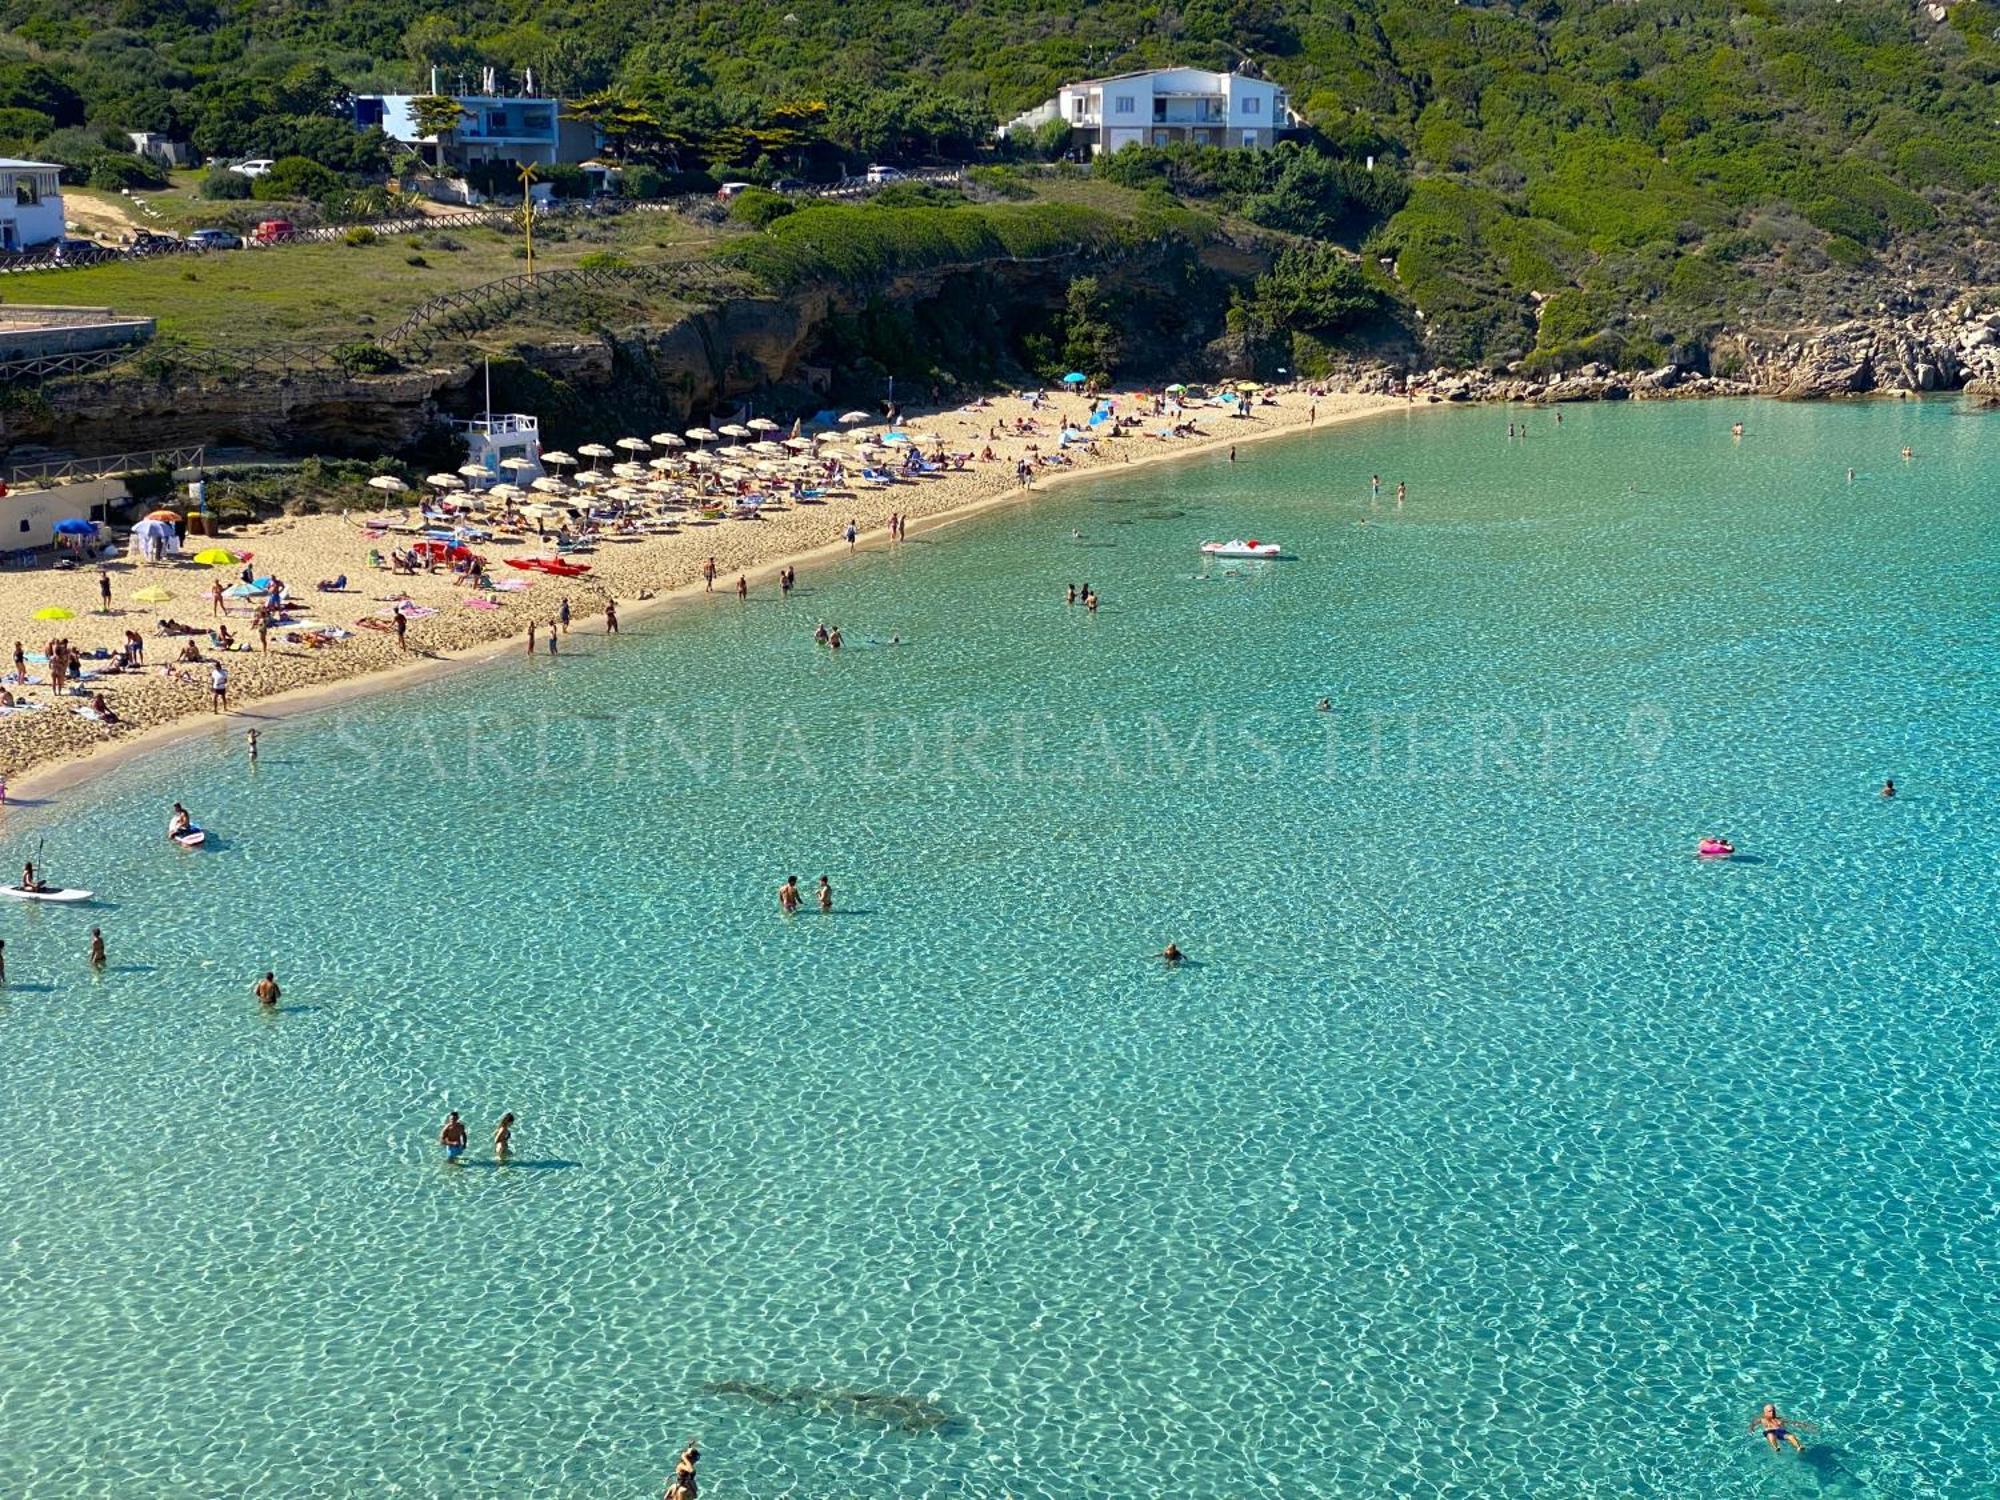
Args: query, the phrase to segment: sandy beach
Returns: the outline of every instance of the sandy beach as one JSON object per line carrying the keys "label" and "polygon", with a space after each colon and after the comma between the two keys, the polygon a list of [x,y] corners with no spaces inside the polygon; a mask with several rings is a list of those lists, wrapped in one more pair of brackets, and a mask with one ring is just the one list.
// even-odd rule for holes
{"label": "sandy beach", "polygon": [[[546,554],[551,548],[534,536],[479,544],[495,576],[528,588],[486,595],[493,609],[468,608],[469,591],[444,571],[402,575],[368,566],[369,553],[410,538],[369,539],[362,514],[283,517],[235,528],[215,543],[252,556],[258,576],[275,575],[307,603],[309,621],[354,631],[348,639],[318,649],[284,641],[292,626],[272,630],[268,652],[258,651],[249,602],[229,599],[233,613],[215,616],[208,591],[216,577],[232,586],[238,572],[184,562],[149,567],[120,558],[108,564],[112,593],[109,612],[101,611],[96,567],[0,574],[0,654],[19,641],[30,658],[28,686],[9,685],[17,700],[41,707],[0,712],[0,769],[15,792],[65,786],[177,733],[225,731],[240,743],[244,732],[342,697],[510,650],[523,653],[530,623],[544,632],[567,598],[576,632],[602,632],[606,600],[615,600],[622,621],[661,604],[703,600],[703,563],[716,559],[715,607],[732,606],[738,576],[763,589],[784,564],[802,567],[849,550],[843,534],[851,520],[863,547],[887,546],[887,519],[900,513],[913,534],[999,504],[1019,503],[1083,475],[1125,469],[1407,407],[1398,397],[1279,390],[1243,418],[1214,407],[1194,410],[1200,434],[1172,440],[1151,435],[1163,422],[1074,451],[1070,467],[1039,472],[1031,491],[1018,484],[1015,467],[1031,446],[1054,448],[1053,413],[1085,414],[1081,396],[1045,397],[1037,413],[1023,397],[993,397],[977,405],[906,415],[906,426],[939,435],[948,451],[993,449],[993,460],[876,489],[831,492],[822,503],[771,506],[761,519],[687,523],[674,534],[607,538],[581,557],[592,569],[580,578],[547,577],[500,566],[504,558]],[[146,667],[90,677],[81,696],[51,697],[47,667],[34,662],[50,639],[64,635],[82,653],[119,648],[128,629],[145,637]],[[400,595],[437,613],[409,621],[405,651],[392,635],[359,623],[384,617]],[[228,669],[230,713],[212,712],[209,663],[220,660]],[[223,623],[251,648],[217,652],[204,632]],[[109,726],[79,714],[99,692],[119,721]],[[201,628],[203,635],[177,639],[158,630],[163,617]],[[346,575],[347,590],[315,593],[316,582]],[[176,663],[188,639],[195,640],[203,662]],[[1014,435],[1015,421],[1039,416],[1038,434]],[[172,598],[143,604],[133,594],[165,588]],[[67,621],[34,618],[52,606],[73,612]],[[211,543],[191,537],[189,552]]]}

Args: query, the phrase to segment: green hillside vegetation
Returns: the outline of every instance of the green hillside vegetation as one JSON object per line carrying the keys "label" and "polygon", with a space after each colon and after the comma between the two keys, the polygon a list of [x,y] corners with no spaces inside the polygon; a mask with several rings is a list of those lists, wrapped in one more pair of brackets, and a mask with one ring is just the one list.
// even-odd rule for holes
{"label": "green hillside vegetation", "polygon": [[[869,160],[971,159],[990,149],[989,128],[1072,79],[1167,63],[1255,69],[1286,85],[1312,128],[1312,147],[1275,172],[1151,151],[1104,164],[1102,183],[1358,252],[1365,281],[1439,360],[1560,368],[1590,358],[1629,364],[1698,349],[1725,323],[1831,315],[1865,301],[1882,278],[1916,270],[1943,280],[1993,275],[1985,248],[2000,178],[2000,2],[1956,0],[1941,24],[1911,0],[1107,0],[987,0],[961,8],[888,0],[530,6],[522,0],[334,0],[310,8],[221,0],[4,0],[0,68],[0,149],[53,154],[100,187],[139,186],[103,128],[165,130],[214,155],[306,156],[354,185],[388,165],[386,145],[338,118],[351,90],[419,87],[436,66],[450,85],[488,65],[515,79],[528,67],[601,127],[613,152],[663,174],[827,175]],[[804,273],[803,229],[775,220],[751,255],[778,281]],[[869,259],[879,252],[845,240],[811,255]],[[1016,150],[1054,152],[1062,132],[1043,132]]]}

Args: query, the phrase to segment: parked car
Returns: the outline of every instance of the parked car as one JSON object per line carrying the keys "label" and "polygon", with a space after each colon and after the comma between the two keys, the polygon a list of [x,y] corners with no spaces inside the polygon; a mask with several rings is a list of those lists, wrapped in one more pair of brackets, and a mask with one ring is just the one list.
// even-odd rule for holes
{"label": "parked car", "polygon": [[130,248],[141,251],[158,251],[178,247],[181,243],[180,237],[172,233],[141,229],[130,231],[126,240]]}
{"label": "parked car", "polygon": [[239,175],[253,179],[263,175],[272,169],[275,164],[274,159],[259,158],[240,162],[226,169]]}
{"label": "parked car", "polygon": [[190,232],[187,237],[188,244],[200,250],[221,250],[242,248],[242,237],[233,232],[219,228],[202,228]]}
{"label": "parked car", "polygon": [[269,219],[256,223],[251,236],[252,243],[260,245],[272,245],[291,241],[296,233],[294,224],[286,219]]}
{"label": "parked car", "polygon": [[773,191],[783,194],[794,194],[809,192],[809,184],[799,179],[787,178],[781,178],[772,184]]}
{"label": "parked car", "polygon": [[717,191],[716,196],[718,200],[726,201],[731,199],[752,186],[749,182],[729,181],[721,184]]}
{"label": "parked car", "polygon": [[901,170],[892,166],[870,164],[865,170],[864,179],[868,184],[881,184],[903,180],[905,175]]}

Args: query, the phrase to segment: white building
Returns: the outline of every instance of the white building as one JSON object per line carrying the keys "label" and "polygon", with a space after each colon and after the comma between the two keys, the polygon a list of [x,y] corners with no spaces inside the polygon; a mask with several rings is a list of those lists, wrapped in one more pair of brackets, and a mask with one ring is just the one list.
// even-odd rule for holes
{"label": "white building", "polygon": [[59,167],[53,164],[0,158],[0,252],[20,251],[59,241],[64,235],[64,214],[59,182]]}
{"label": "white building", "polygon": [[505,481],[524,486],[543,476],[538,419],[532,415],[488,412],[483,418],[454,422],[453,427],[466,444],[469,465],[476,465],[486,472],[485,480],[467,480],[473,487],[484,489]]}
{"label": "white building", "polygon": [[1094,155],[1128,146],[1187,144],[1256,149],[1271,146],[1279,133],[1298,125],[1285,90],[1268,81],[1234,73],[1173,67],[1078,82],[1063,87],[1055,98],[1007,123],[1001,134],[1033,129],[1058,117],[1070,125]]}

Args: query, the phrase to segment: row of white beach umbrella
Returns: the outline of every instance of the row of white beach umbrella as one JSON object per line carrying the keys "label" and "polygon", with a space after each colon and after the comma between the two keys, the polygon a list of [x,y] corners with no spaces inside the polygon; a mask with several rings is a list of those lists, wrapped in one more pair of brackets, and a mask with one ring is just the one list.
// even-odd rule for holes
{"label": "row of white beach umbrella", "polygon": [[[782,431],[781,425],[767,418],[752,418],[747,423],[688,429],[685,435],[662,431],[647,439],[623,437],[612,446],[595,443],[580,445],[576,455],[592,459],[615,458],[619,450],[636,455],[653,449],[682,450],[690,440],[698,444],[730,439],[755,439],[744,445],[732,445],[709,452],[664,453],[644,466],[658,472],[684,465],[706,465],[723,458],[750,462],[755,455],[768,459],[788,458],[795,464],[816,450],[815,440],[795,436],[778,442],[758,435]],[[484,481],[490,471],[469,462],[455,472],[427,475],[425,485],[442,491],[464,489],[468,481]],[[553,475],[532,480],[528,489],[550,494],[568,493],[571,483]],[[390,493],[405,492],[410,487],[394,475],[378,475],[367,481],[371,487]],[[569,468],[578,467],[579,458],[554,449],[541,455],[541,464]],[[645,469],[630,461],[614,464],[610,475],[636,480],[647,479]],[[536,468],[535,461],[522,457],[502,459],[498,466],[515,474]],[[487,491],[501,499],[520,498],[528,492],[507,482]],[[866,461],[867,451],[864,446],[852,454],[827,449],[821,456]],[[849,411],[837,420],[847,426],[872,420],[867,412]],[[601,481],[605,476],[594,470],[575,476],[578,485]],[[921,433],[905,441],[937,441],[936,434]],[[846,435],[860,443],[868,437],[866,433],[852,432]]]}

